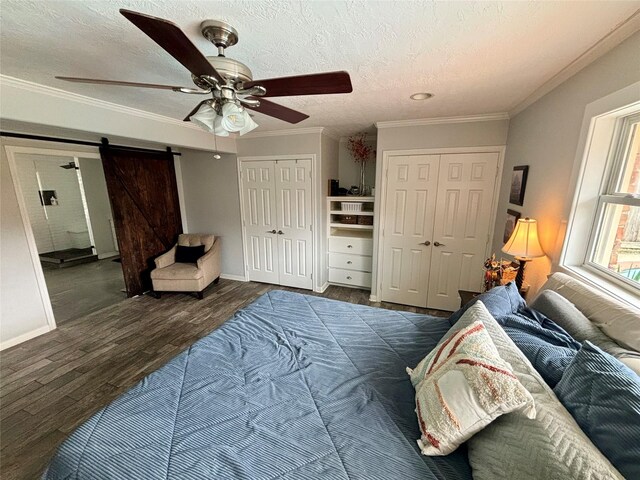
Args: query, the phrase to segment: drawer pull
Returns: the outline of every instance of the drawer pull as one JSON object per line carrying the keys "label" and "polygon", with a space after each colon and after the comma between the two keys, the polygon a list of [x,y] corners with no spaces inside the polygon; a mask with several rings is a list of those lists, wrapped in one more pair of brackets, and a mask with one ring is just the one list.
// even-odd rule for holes
{"label": "drawer pull", "polygon": [[352,264],[352,261],[347,261],[346,263],[350,265]]}
{"label": "drawer pull", "polygon": [[353,278],[351,276],[347,276],[346,278],[347,280],[351,280]]}
{"label": "drawer pull", "polygon": [[348,247],[346,248],[352,248],[354,247],[350,244],[346,246]]}

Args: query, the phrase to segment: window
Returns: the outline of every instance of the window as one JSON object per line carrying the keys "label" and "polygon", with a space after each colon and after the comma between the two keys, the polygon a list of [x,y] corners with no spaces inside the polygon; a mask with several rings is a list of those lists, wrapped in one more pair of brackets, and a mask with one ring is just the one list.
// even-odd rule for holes
{"label": "window", "polygon": [[575,191],[569,187],[573,200],[566,212],[566,232],[559,232],[558,240],[562,241],[561,253],[554,262],[554,267],[587,283],[631,305],[637,305],[640,297],[640,100],[638,96],[640,86],[639,82],[593,102],[586,107],[570,185],[575,185]]}
{"label": "window", "polygon": [[617,134],[614,138],[613,148],[608,170],[598,202],[588,255],[585,265],[599,273],[610,276],[612,280],[640,289],[640,113],[622,118],[618,122]]}

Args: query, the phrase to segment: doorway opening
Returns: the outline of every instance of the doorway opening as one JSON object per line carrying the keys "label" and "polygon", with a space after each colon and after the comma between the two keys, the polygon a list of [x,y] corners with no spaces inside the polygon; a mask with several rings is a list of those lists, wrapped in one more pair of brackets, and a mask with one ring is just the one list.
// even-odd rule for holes
{"label": "doorway opening", "polygon": [[19,189],[26,216],[30,225],[56,323],[61,324],[119,302],[126,298],[124,279],[119,257],[118,243],[100,154],[80,153],[56,150],[30,148],[14,154],[14,178]]}

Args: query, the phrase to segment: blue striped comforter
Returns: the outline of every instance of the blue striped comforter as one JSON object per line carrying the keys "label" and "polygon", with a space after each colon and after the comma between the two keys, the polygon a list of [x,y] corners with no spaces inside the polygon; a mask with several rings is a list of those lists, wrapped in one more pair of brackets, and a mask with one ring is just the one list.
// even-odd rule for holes
{"label": "blue striped comforter", "polygon": [[404,367],[416,365],[450,327],[447,319],[380,309],[274,290],[236,313],[235,317],[152,374],[79,427],[61,447],[42,477],[46,479],[355,479],[471,479],[464,447],[447,457],[433,458],[420,455],[416,443],[419,433],[414,408],[414,392]]}

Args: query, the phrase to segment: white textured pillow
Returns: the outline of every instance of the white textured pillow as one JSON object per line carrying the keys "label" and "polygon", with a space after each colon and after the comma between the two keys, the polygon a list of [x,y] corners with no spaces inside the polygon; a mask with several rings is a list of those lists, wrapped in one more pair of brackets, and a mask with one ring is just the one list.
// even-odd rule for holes
{"label": "white textured pillow", "polygon": [[472,436],[501,415],[517,410],[522,410],[528,418],[535,418],[535,410],[533,398],[517,379],[508,363],[501,358],[483,324],[483,320],[493,319],[482,302],[478,302],[467,310],[461,319],[474,319],[473,323],[460,330],[448,333],[436,348],[429,353],[414,370],[407,369],[416,390],[416,409],[422,437],[417,441],[424,455],[447,455]]}

